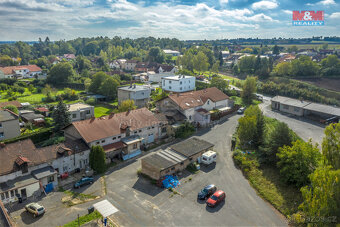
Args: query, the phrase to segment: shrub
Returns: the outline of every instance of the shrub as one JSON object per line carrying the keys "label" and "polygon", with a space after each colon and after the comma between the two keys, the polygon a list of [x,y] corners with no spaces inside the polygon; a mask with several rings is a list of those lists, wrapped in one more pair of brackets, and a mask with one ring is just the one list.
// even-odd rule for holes
{"label": "shrub", "polygon": [[195,128],[190,122],[186,122],[184,123],[176,130],[175,135],[176,138],[186,138],[192,135],[195,131]]}
{"label": "shrub", "polygon": [[87,103],[85,104],[91,105],[95,105],[96,103],[96,99],[94,98],[90,98],[85,101]]}

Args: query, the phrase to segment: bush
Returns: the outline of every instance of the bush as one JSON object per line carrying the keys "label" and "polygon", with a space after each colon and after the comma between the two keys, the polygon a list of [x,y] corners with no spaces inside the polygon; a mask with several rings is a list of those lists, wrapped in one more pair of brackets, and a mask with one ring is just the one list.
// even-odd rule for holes
{"label": "bush", "polygon": [[40,143],[44,141],[45,140],[49,139],[50,137],[53,133],[51,128],[44,128],[40,130],[39,131],[27,134],[21,136],[6,140],[2,141],[3,142],[7,144],[16,142],[22,140],[28,139],[30,138],[33,142],[34,143]]}
{"label": "bush", "polygon": [[195,127],[189,122],[186,122],[184,123],[176,130],[175,135],[176,138],[183,138],[183,139],[188,137],[192,135],[195,131]]}
{"label": "bush", "polygon": [[87,103],[85,104],[91,105],[92,105],[92,106],[96,104],[97,102],[95,98],[90,98],[85,101]]}
{"label": "bush", "polygon": [[243,173],[247,174],[253,167],[258,168],[259,166],[259,164],[256,159],[251,158],[249,155],[245,154],[238,150],[236,150],[233,154],[233,158],[235,163],[243,172]]}

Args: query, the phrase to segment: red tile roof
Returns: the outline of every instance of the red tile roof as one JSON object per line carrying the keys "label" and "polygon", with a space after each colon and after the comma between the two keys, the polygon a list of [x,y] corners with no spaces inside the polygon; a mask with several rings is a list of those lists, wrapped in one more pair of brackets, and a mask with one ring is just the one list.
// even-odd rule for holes
{"label": "red tile roof", "polygon": [[73,54],[64,54],[64,57],[68,59],[74,59],[77,57]]}
{"label": "red tile roof", "polygon": [[120,141],[112,144],[110,144],[103,146],[104,151],[107,152],[108,152],[120,149],[126,147],[127,145]]}
{"label": "red tile roof", "polygon": [[27,69],[31,72],[35,72],[42,71],[42,69],[36,65],[23,65],[19,66],[12,66],[4,67],[0,67],[0,70],[4,72],[5,75],[10,75],[15,73],[14,70]]}
{"label": "red tile roof", "polygon": [[11,101],[7,102],[1,102],[0,104],[0,108],[2,108],[8,105],[12,105],[18,108],[21,108],[22,106],[20,102],[18,101]]}
{"label": "red tile roof", "polygon": [[41,164],[56,159],[60,157],[60,151],[66,151],[68,155],[69,155],[75,152],[78,153],[90,148],[81,140],[66,141],[63,143],[40,148],[36,148],[32,141],[29,139],[24,140],[9,144],[7,144],[0,148],[0,176],[8,174],[15,171],[19,170],[18,164],[19,165],[27,161],[29,166],[33,166]]}
{"label": "red tile roof", "polygon": [[189,109],[195,107],[202,106],[209,99],[214,102],[216,102],[224,100],[229,99],[229,97],[221,91],[215,87],[211,87],[213,88],[208,88],[203,90],[187,92],[174,94],[168,96],[169,100],[170,99],[183,109]]}
{"label": "red tile roof", "polygon": [[154,116],[155,115],[146,108],[142,108],[140,109],[133,110],[126,112],[113,114],[98,118],[94,118],[77,122],[73,122],[69,127],[73,126],[78,131],[81,136],[87,143],[117,135],[123,133],[122,129],[122,125],[126,125],[129,126],[131,131],[162,123]]}
{"label": "red tile roof", "polygon": [[49,109],[48,109],[44,107],[40,107],[36,108],[37,111],[44,112],[49,112]]}

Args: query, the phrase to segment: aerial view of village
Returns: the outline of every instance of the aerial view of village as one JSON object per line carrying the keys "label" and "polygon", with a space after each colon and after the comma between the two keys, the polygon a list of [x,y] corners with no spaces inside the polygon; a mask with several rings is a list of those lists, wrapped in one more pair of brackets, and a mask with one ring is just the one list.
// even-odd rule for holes
{"label": "aerial view of village", "polygon": [[215,0],[0,0],[0,227],[63,227],[214,226],[265,226],[340,227],[340,0]]}

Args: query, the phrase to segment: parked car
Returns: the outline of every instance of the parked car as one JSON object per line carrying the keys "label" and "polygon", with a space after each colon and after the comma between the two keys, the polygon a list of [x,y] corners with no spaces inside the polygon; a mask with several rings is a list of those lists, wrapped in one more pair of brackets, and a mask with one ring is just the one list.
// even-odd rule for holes
{"label": "parked car", "polygon": [[206,202],[206,204],[210,207],[214,207],[218,205],[220,203],[225,200],[226,195],[224,194],[226,193],[221,190],[219,190],[215,192]]}
{"label": "parked car", "polygon": [[93,183],[94,179],[91,177],[83,177],[83,178],[74,184],[74,188],[79,188],[84,185],[91,184]]}
{"label": "parked car", "polygon": [[242,107],[238,109],[237,112],[239,114],[243,114],[246,108],[244,107]]}
{"label": "parked car", "polygon": [[45,208],[37,203],[30,203],[25,206],[26,211],[33,214],[34,217],[36,217],[45,213]]}
{"label": "parked car", "polygon": [[215,192],[216,192],[217,189],[215,185],[211,184],[206,186],[198,193],[198,199],[205,199],[207,198]]}

